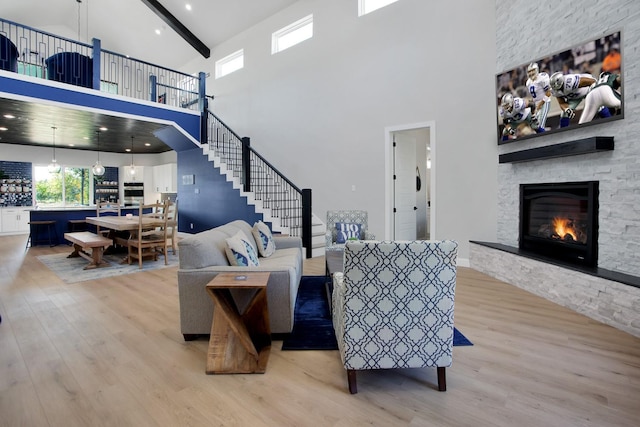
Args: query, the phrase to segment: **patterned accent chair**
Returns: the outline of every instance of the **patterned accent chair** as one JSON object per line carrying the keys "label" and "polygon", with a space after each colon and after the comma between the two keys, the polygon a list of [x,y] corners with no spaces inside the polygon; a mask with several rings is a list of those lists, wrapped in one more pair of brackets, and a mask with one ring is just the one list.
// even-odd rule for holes
{"label": "patterned accent chair", "polygon": [[336,243],[337,235],[336,223],[352,223],[361,225],[361,240],[375,240],[375,235],[368,231],[368,215],[367,211],[359,210],[331,210],[327,212],[326,231],[325,236],[326,244],[325,251],[340,251],[344,249],[344,244]]}
{"label": "patterned accent chair", "polygon": [[439,241],[408,241],[402,242],[350,241],[345,244],[344,273],[335,273],[333,277],[332,316],[341,359],[346,370],[349,389],[352,394],[357,393],[356,370],[437,367],[438,391],[446,391],[446,368],[452,365],[452,354],[454,322],[454,299],[457,273],[456,264],[458,243],[450,240]]}

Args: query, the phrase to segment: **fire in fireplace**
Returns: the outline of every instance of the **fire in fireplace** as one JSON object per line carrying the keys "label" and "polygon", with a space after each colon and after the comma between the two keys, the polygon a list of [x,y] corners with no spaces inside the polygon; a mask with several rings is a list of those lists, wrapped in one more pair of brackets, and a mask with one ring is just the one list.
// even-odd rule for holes
{"label": "fire in fireplace", "polygon": [[598,208],[598,181],[536,184],[521,184],[520,189],[520,249],[562,262],[591,267],[597,266]]}

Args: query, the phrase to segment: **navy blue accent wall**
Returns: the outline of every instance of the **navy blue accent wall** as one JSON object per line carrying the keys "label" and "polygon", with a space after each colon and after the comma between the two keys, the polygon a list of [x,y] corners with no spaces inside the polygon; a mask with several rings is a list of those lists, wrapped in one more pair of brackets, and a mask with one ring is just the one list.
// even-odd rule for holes
{"label": "navy blue accent wall", "polygon": [[[203,154],[201,147],[191,150],[177,152],[178,194],[178,228],[180,232],[194,233],[210,229],[237,219],[242,219],[252,224],[259,220],[263,220],[262,214],[256,213],[254,207],[248,204],[246,197],[239,197],[238,193],[214,165]],[[183,185],[183,175],[194,175],[194,184]]]}

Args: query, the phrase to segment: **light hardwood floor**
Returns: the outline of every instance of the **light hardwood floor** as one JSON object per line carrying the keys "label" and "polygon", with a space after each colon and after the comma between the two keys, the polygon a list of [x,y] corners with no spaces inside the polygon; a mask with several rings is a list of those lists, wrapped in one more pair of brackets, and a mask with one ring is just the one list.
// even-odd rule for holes
{"label": "light hardwood floor", "polygon": [[[436,369],[392,370],[359,373],[357,395],[348,394],[346,377],[337,351],[280,351],[281,342],[275,340],[265,375],[205,375],[207,340],[184,342],[179,330],[179,312],[175,267],[67,285],[36,259],[37,255],[71,250],[67,246],[24,248],[26,236],[0,237],[0,383],[0,426],[362,426],[640,426],[640,339],[597,322],[468,268],[459,268],[455,310],[455,325],[476,345],[454,348],[453,366],[447,370],[447,392],[436,391]],[[305,262],[305,274],[324,274],[323,257]]]}

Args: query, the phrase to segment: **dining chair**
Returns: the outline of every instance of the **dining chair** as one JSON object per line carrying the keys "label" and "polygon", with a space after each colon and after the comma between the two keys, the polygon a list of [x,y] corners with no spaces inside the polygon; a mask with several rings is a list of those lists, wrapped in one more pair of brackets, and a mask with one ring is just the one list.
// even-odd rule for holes
{"label": "dining chair", "polygon": [[[121,216],[121,212],[119,200],[118,199],[115,203],[110,201],[101,201],[96,203],[96,215],[97,217],[110,215],[115,216]],[[101,230],[100,226],[96,226],[96,234],[106,236],[112,231],[108,229]]]}
{"label": "dining chair", "polygon": [[163,253],[165,265],[168,265],[167,252],[168,245],[167,240],[167,232],[168,202],[143,205],[139,205],[138,224],[138,228],[130,237],[128,243],[128,263],[131,264],[133,259],[138,259],[139,267],[141,270],[144,257],[151,258],[156,262],[158,253]]}
{"label": "dining chair", "polygon": [[[177,201],[173,202],[168,199],[166,200],[167,218],[167,240],[171,241],[172,254],[176,256],[176,244],[177,222],[177,208],[178,210]],[[164,202],[157,200],[156,204]]]}
{"label": "dining chair", "polygon": [[176,243],[177,221],[178,202],[177,200],[174,202],[169,202],[167,209],[167,239],[171,241],[171,247],[173,255],[177,254],[176,253]]}

